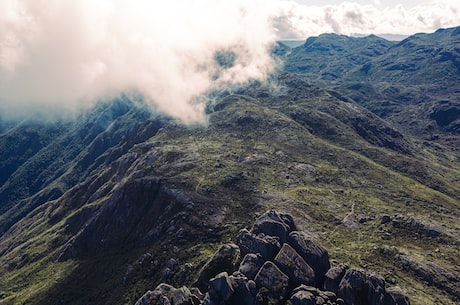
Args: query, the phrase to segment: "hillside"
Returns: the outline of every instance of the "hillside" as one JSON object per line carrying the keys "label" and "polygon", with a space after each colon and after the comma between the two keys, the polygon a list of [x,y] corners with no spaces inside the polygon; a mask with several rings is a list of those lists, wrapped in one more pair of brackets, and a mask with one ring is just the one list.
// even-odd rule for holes
{"label": "hillside", "polygon": [[[214,92],[207,108],[207,124],[187,126],[171,118],[149,112],[140,101],[132,101],[125,97],[102,104],[72,120],[57,120],[51,123],[33,120],[18,122],[0,121],[0,304],[133,304],[148,290],[163,282],[178,286],[195,282],[201,268],[222,244],[233,241],[239,229],[249,227],[260,214],[272,208],[294,215],[299,229],[314,234],[329,253],[332,265],[342,263],[380,273],[390,286],[399,286],[409,297],[412,304],[457,304],[460,300],[460,182],[458,88],[459,70],[453,66],[458,54],[458,29],[449,29],[430,34],[417,34],[397,44],[377,37],[351,38],[330,34],[308,39],[303,46],[283,49],[285,68],[264,83],[254,82],[231,92]],[[413,48],[439,48],[439,53],[451,52],[452,60],[412,53]],[[387,69],[384,63],[398,58],[416,69]],[[440,73],[435,66],[436,59],[441,68],[452,73]]]}
{"label": "hillside", "polygon": [[460,147],[459,134],[459,107],[458,100],[460,77],[460,27],[447,29],[441,29],[431,34],[418,34],[411,36],[400,42],[391,42],[373,35],[360,38],[355,38],[331,34],[326,34],[307,39],[304,45],[292,49],[286,56],[285,70],[301,76],[310,82],[340,92],[393,124],[398,128],[419,138],[431,140],[456,150]]}

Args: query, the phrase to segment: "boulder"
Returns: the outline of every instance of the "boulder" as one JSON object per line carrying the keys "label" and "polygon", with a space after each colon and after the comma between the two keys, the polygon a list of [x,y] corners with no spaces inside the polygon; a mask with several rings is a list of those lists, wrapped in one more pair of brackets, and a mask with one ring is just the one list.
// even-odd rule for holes
{"label": "boulder", "polygon": [[362,269],[352,269],[347,270],[339,285],[337,295],[344,300],[347,305],[383,305],[385,294],[385,284],[384,279],[380,276],[368,274]]}
{"label": "boulder", "polygon": [[302,284],[309,285],[315,285],[315,272],[295,250],[288,244],[284,244],[279,252],[275,258],[274,262],[285,274],[289,276],[291,282],[295,287]]}
{"label": "boulder", "polygon": [[234,291],[232,286],[232,282],[227,273],[228,272],[223,272],[212,278],[209,282],[209,293],[210,299],[218,303],[225,303],[233,295]]}
{"label": "boulder", "polygon": [[344,264],[340,264],[328,270],[325,276],[323,288],[328,291],[333,291],[331,292],[337,293],[340,282],[345,274],[346,270],[350,268],[346,265]]}
{"label": "boulder", "polygon": [[[237,244],[227,244],[222,246],[200,271],[197,287],[191,291],[184,287],[177,289],[166,284],[161,284],[153,291],[148,291],[135,305],[229,305],[233,304],[242,305],[361,305],[410,305],[409,300],[399,288],[386,288],[382,277],[361,269],[352,269],[342,263],[330,269],[328,253],[313,237],[305,233],[292,230],[295,225],[290,215],[270,211],[261,216],[251,231],[245,229],[240,231],[237,237]],[[422,271],[427,270],[437,270],[434,274],[444,273],[442,268],[426,264],[420,267],[420,263],[414,262],[400,254],[395,260],[405,268],[423,275]],[[173,269],[179,262],[171,258],[164,267]],[[286,241],[280,246],[279,240],[283,238],[284,230],[288,233]],[[425,280],[433,280],[433,277],[424,276]]]}
{"label": "boulder", "polygon": [[240,251],[237,245],[233,244],[223,244],[218,250],[210,260],[204,265],[199,274],[198,280],[194,285],[202,291],[208,291],[209,280],[214,277],[218,274],[222,272],[226,272],[229,274],[233,273],[237,268],[240,262]]}
{"label": "boulder", "polygon": [[366,293],[365,289],[366,281],[366,276],[363,270],[357,269],[348,269],[346,272],[339,285],[337,295],[344,300],[347,305],[371,305],[366,302]]}
{"label": "boulder", "polygon": [[291,300],[292,305],[310,305],[308,304],[318,305],[323,304],[334,305],[338,304],[337,301],[337,296],[333,292],[327,291],[322,291],[315,287],[303,285],[295,288],[293,292],[290,300]]}
{"label": "boulder", "polygon": [[301,290],[292,295],[291,300],[292,305],[316,305],[316,298],[311,292],[307,291],[303,291]]}
{"label": "boulder", "polygon": [[257,235],[261,233],[272,236],[278,237],[281,244],[286,242],[288,234],[296,228],[293,218],[290,214],[281,214],[274,210],[270,210],[258,218],[254,224],[251,232]]}
{"label": "boulder", "polygon": [[266,261],[257,274],[254,280],[258,288],[262,287],[266,288],[269,292],[272,295],[276,298],[282,297],[286,297],[289,292],[289,277],[282,272],[273,262]]}
{"label": "boulder", "polygon": [[383,304],[386,305],[410,305],[410,302],[408,298],[399,287],[387,287],[385,293],[385,299]]}
{"label": "boulder", "polygon": [[255,276],[262,265],[263,265],[264,261],[260,253],[255,254],[253,253],[249,253],[244,256],[243,260],[240,265],[238,271],[245,275],[248,279],[254,279]]}
{"label": "boulder", "polygon": [[379,305],[383,304],[385,295],[385,281],[383,277],[382,276],[373,274],[374,275],[369,275],[367,278],[366,284],[367,298],[368,304],[373,305]]}
{"label": "boulder", "polygon": [[239,272],[235,272],[234,274],[230,276],[231,281],[234,288],[234,293],[231,298],[229,304],[249,305],[253,305],[255,301],[255,297],[257,293],[256,285],[254,281],[249,279],[243,274]]}
{"label": "boulder", "polygon": [[297,231],[292,231],[289,235],[288,242],[294,249],[305,261],[315,272],[315,278],[316,286],[321,287],[324,280],[324,276],[329,269],[330,265],[328,253],[313,237],[303,232]]}
{"label": "boulder", "polygon": [[167,284],[159,284],[155,290],[149,291],[136,302],[135,305],[154,305],[158,304],[169,305],[196,305],[200,304],[200,300],[194,295],[190,291],[187,287],[177,288],[177,289]]}
{"label": "boulder", "polygon": [[264,260],[272,260],[281,247],[278,239],[272,236],[266,235],[262,233],[257,235],[252,233],[245,229],[239,231],[237,238],[237,243],[243,256],[249,253],[260,253],[260,254]]}
{"label": "boulder", "polygon": [[382,224],[386,224],[391,222],[391,217],[388,215],[383,215],[380,222]]}

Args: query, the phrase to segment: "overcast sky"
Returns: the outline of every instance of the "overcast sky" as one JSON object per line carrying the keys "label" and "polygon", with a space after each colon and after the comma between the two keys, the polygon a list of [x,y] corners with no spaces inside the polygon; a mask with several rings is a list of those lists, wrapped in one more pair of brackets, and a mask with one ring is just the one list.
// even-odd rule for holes
{"label": "overcast sky", "polygon": [[[207,90],[237,85],[253,79],[263,79],[277,65],[268,52],[277,39],[301,39],[327,32],[351,35],[356,34],[413,34],[419,32],[432,32],[441,27],[460,26],[460,0],[394,1],[379,1],[255,0],[33,0],[0,0],[0,116],[34,112],[68,111],[89,107],[99,100],[109,98],[122,92],[138,92],[155,108],[189,122],[204,120],[203,110],[204,104],[198,100]],[[235,53],[232,67],[223,68],[216,61],[214,55],[221,51]]]}

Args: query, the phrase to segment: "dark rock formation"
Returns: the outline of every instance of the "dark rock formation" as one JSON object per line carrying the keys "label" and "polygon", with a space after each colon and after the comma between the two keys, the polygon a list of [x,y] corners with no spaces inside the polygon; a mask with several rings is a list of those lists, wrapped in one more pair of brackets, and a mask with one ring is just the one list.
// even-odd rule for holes
{"label": "dark rock formation", "polygon": [[337,293],[339,286],[340,283],[345,274],[345,273],[349,267],[347,265],[343,264],[339,264],[339,265],[329,269],[325,276],[324,287],[325,290],[330,291]]}
{"label": "dark rock formation", "polygon": [[252,233],[257,234],[264,233],[262,234],[278,237],[281,244],[286,242],[288,235],[291,231],[296,230],[295,224],[293,220],[291,215],[287,214],[281,214],[273,210],[272,210],[262,215],[256,222],[255,222],[251,231]]}
{"label": "dark rock formation", "polygon": [[315,285],[315,272],[305,261],[290,245],[285,243],[276,257],[274,261],[280,268],[284,273],[288,275],[292,283],[297,286],[302,284],[311,285]]}
{"label": "dark rock formation", "polygon": [[169,285],[165,284],[161,284],[153,291],[148,291],[142,298],[137,301],[135,305],[154,305],[158,304],[171,305],[196,305],[200,304],[200,300],[186,287],[178,288],[177,289]]}
{"label": "dark rock formation", "polygon": [[385,300],[384,305],[396,304],[399,305],[410,305],[410,303],[408,297],[404,294],[400,288],[396,287],[389,287],[386,289]]}
{"label": "dark rock formation", "polygon": [[339,285],[337,295],[343,299],[347,305],[372,305],[383,304],[385,291],[385,283],[382,277],[375,275],[367,274],[363,269],[352,269],[347,270]]}
{"label": "dark rock formation", "polygon": [[243,256],[249,253],[259,253],[265,260],[269,260],[273,259],[280,248],[281,247],[277,237],[272,236],[261,233],[257,235],[252,233],[245,229],[244,229],[239,232],[237,239],[237,243]]}
{"label": "dark rock formation", "polygon": [[388,215],[383,215],[381,219],[381,224],[385,224],[391,222],[391,217]]}
{"label": "dark rock formation", "polygon": [[324,276],[330,267],[329,258],[327,251],[311,236],[303,232],[294,231],[289,234],[289,244],[303,257],[307,264],[311,266],[315,273],[315,280],[317,285],[321,286],[324,280]]}
{"label": "dark rock formation", "polygon": [[308,305],[325,304],[338,305],[345,304],[343,300],[337,297],[335,293],[328,291],[322,291],[315,287],[302,285],[293,290],[291,301],[292,305]]}
{"label": "dark rock formation", "polygon": [[[387,288],[383,278],[362,269],[357,269],[341,264],[331,268],[327,251],[310,235],[297,231],[291,215],[270,211],[261,216],[250,231],[245,229],[241,230],[237,238],[237,245],[229,244],[222,246],[202,269],[195,284],[199,289],[193,287],[191,291],[185,287],[177,289],[162,283],[153,291],[147,292],[135,305],[167,304],[172,305],[227,305],[231,304],[246,305],[290,304],[299,305],[410,305],[409,300],[399,288]],[[241,262],[240,253],[245,256]]]}
{"label": "dark rock formation", "polygon": [[256,254],[252,253],[248,253],[243,259],[241,263],[239,268],[239,272],[240,272],[250,279],[254,279],[255,276],[262,265],[263,265],[264,261],[262,257],[259,253]]}
{"label": "dark rock formation", "polygon": [[239,263],[240,259],[240,251],[238,247],[234,244],[225,244],[219,248],[219,249],[214,255],[206,264],[201,270],[199,277],[195,285],[197,287],[202,291],[208,290],[209,280],[221,272],[231,273],[235,270]]}
{"label": "dark rock formation", "polygon": [[267,260],[258,272],[254,281],[258,287],[265,287],[275,298],[284,297],[288,294],[289,290],[289,277],[282,272],[274,263]]}
{"label": "dark rock formation", "polygon": [[211,299],[220,301],[219,303],[228,301],[234,292],[232,282],[227,273],[228,272],[223,272],[219,274],[214,278],[209,281],[209,295]]}

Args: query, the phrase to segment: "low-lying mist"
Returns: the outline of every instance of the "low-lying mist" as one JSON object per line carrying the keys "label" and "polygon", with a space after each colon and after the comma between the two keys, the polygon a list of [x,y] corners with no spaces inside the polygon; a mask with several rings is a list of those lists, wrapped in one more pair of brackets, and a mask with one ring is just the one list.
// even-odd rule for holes
{"label": "low-lying mist", "polygon": [[262,1],[170,0],[166,1],[132,0],[66,0],[0,0],[0,116],[12,117],[39,113],[69,113],[92,106],[95,102],[115,97],[122,93],[140,93],[148,104],[158,110],[181,119],[185,122],[199,122],[204,120],[204,104],[198,97],[207,91],[218,87],[244,83],[253,79],[262,79],[276,66],[270,54],[271,45],[276,40],[274,27],[270,24],[269,11],[265,11]]}
{"label": "low-lying mist", "polygon": [[149,106],[190,123],[204,121],[205,92],[264,78],[277,66],[270,54],[271,47],[277,39],[305,39],[309,36],[329,32],[349,35],[379,33],[409,34],[418,31],[430,31],[443,26],[457,25],[460,19],[460,3],[455,0],[427,1],[411,8],[398,5],[391,7],[379,1],[366,5],[348,1],[339,4],[318,6],[306,1],[280,0],[174,0],[162,1],[140,0],[0,0],[0,117],[44,116],[71,115],[78,110],[86,109],[101,100],[110,100],[123,93],[141,95]]}

